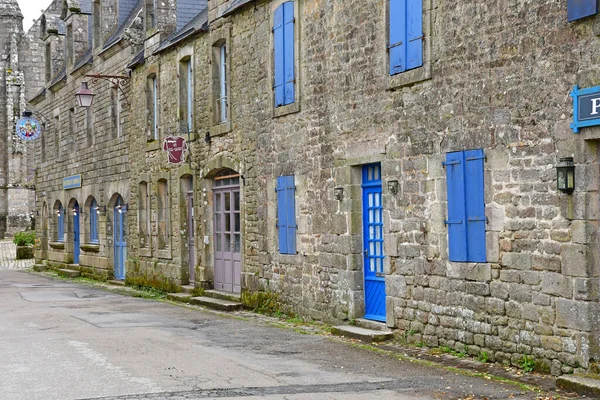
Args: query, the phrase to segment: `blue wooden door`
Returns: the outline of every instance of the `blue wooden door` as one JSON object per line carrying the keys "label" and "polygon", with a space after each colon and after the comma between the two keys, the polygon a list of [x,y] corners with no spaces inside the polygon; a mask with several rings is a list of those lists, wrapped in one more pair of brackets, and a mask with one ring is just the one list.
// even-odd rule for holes
{"label": "blue wooden door", "polygon": [[114,275],[116,280],[124,280],[125,278],[126,243],[125,217],[127,209],[121,197],[119,197],[115,205],[114,212]]}
{"label": "blue wooden door", "polygon": [[386,322],[386,305],[385,282],[383,264],[384,255],[383,248],[383,217],[381,168],[379,164],[371,164],[363,166],[362,179],[363,209],[363,240],[365,304],[366,310],[365,318]]}
{"label": "blue wooden door", "polygon": [[73,264],[79,264],[80,252],[80,213],[79,206],[76,201],[73,208]]}

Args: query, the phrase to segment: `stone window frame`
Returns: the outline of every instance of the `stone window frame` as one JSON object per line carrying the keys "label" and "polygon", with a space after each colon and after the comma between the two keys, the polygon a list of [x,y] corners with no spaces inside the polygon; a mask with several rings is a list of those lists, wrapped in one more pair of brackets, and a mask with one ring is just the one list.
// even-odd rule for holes
{"label": "stone window frame", "polygon": [[[83,208],[80,209],[80,213],[84,218],[84,236],[86,239],[86,244],[96,245],[100,245],[99,214],[99,205],[98,201],[95,196],[89,195],[86,200]],[[96,237],[94,240],[92,232],[95,227],[96,233],[95,231]],[[95,208],[98,207],[98,210]]]}
{"label": "stone window frame", "polygon": [[[157,66],[153,66],[148,69],[146,76],[146,83],[145,88],[146,96],[146,143],[147,141],[146,151],[152,151],[160,149],[160,140],[161,136],[160,131],[160,84],[159,71]],[[150,99],[153,90],[154,92],[153,98],[155,103],[150,102]],[[156,82],[151,89],[150,85],[151,81]],[[149,121],[152,117],[153,122]],[[152,109],[149,107],[152,105]]]}
{"label": "stone window frame", "polygon": [[389,53],[388,49],[390,32],[389,19],[389,0],[386,0],[383,19],[386,28],[385,31],[386,36],[384,41],[382,41],[382,51],[384,52],[386,61],[382,67],[382,72],[387,78],[387,90],[394,90],[405,86],[409,86],[432,78],[431,74],[432,44],[431,46],[433,32],[432,27],[432,0],[423,0],[423,32],[424,36],[423,41],[423,66],[393,75],[389,75],[390,67]]}
{"label": "stone window frame", "polygon": [[65,40],[66,66],[67,70],[72,70],[74,63],[74,40],[73,25],[71,20],[67,25],[66,28]]}
{"label": "stone window frame", "polygon": [[149,36],[156,32],[158,24],[158,15],[157,0],[145,0],[145,15],[146,17],[145,30]]}
{"label": "stone window frame", "polygon": [[[189,130],[190,140],[194,140],[195,138],[194,132],[196,119],[194,110],[195,100],[195,85],[194,74],[195,70],[194,61],[194,49],[192,45],[187,45],[178,51],[178,121],[181,126],[186,126],[187,130]],[[186,99],[183,99],[182,92],[182,86],[185,82],[186,88]],[[183,109],[186,108],[185,114],[186,120],[183,119],[184,114]],[[184,82],[182,81],[184,76],[189,78]],[[183,68],[186,68],[185,75],[183,73]],[[191,104],[187,103],[190,98]]]}
{"label": "stone window frame", "polygon": [[101,24],[102,18],[102,6],[100,0],[93,0],[92,5],[92,19],[93,31],[92,35],[93,42],[92,46],[94,50],[101,46],[103,41],[102,38],[102,28]]}
{"label": "stone window frame", "polygon": [[56,109],[53,111],[54,125],[54,148],[55,146],[54,152],[55,160],[59,160],[61,156],[61,122],[60,109]]}
{"label": "stone window frame", "polygon": [[86,142],[87,146],[92,146],[95,144],[94,129],[95,119],[94,106],[92,105],[85,109],[84,120],[84,128],[86,135]]}
{"label": "stone window frame", "polygon": [[122,136],[122,125],[121,120],[122,116],[121,95],[118,85],[110,84],[109,86],[110,100],[109,115],[111,123],[111,128],[112,138],[114,139]]}
{"label": "stone window frame", "polygon": [[[230,25],[224,25],[212,31],[211,36],[212,43],[211,48],[211,67],[210,71],[211,124],[209,131],[211,136],[218,136],[226,134],[232,130],[232,120],[231,105],[232,101],[231,86],[231,56],[232,52],[231,29]],[[220,68],[221,46],[225,45],[226,59],[225,65],[226,85],[225,89],[227,94],[227,121],[220,122],[218,112],[217,101],[220,96]]]}
{"label": "stone window frame", "polygon": [[[301,85],[302,81],[300,65],[301,37],[300,0],[276,0],[271,3],[269,26],[270,47],[269,56],[270,57],[269,80],[271,84],[271,99],[272,117],[275,118],[282,116],[299,112],[301,109]],[[295,20],[294,35],[294,65],[295,87],[295,99],[293,103],[283,106],[275,107],[274,75],[275,69],[275,62],[274,53],[275,47],[273,30],[274,22],[274,15],[275,11],[279,6],[288,1],[294,2],[294,16]]]}
{"label": "stone window frame", "polygon": [[52,44],[51,39],[48,39],[45,44],[45,79],[47,85],[51,80],[52,78]]}
{"label": "stone window frame", "polygon": [[[65,232],[64,228],[65,218],[65,209],[61,200],[57,199],[54,204],[53,209],[53,215],[54,227],[52,235],[54,242],[63,243],[65,242]],[[60,235],[61,231],[60,226],[62,223],[62,238]]]}
{"label": "stone window frame", "polygon": [[[162,172],[157,175],[154,182],[155,186],[156,202],[156,234],[155,239],[156,257],[164,259],[171,259],[172,257],[171,213],[171,201],[170,197],[171,193],[170,184],[170,176],[169,172]],[[160,182],[166,182],[165,205],[165,233],[167,238],[164,249],[159,247],[159,235],[160,231],[159,226],[159,195],[160,197],[159,188]]]}
{"label": "stone window frame", "polygon": [[[47,158],[46,151],[46,135],[42,134],[41,136],[40,134],[40,155],[41,161],[42,163],[46,162]],[[41,122],[42,132],[47,132],[47,125],[45,122]]]}
{"label": "stone window frame", "polygon": [[[152,257],[152,234],[151,229],[152,225],[151,216],[151,195],[152,191],[151,178],[149,174],[141,174],[139,179],[138,188],[138,233],[140,240],[138,247],[140,256],[147,257]],[[141,225],[142,219],[140,216],[144,210],[146,219],[146,228],[147,232],[146,237],[146,246],[142,247],[141,242]],[[145,183],[146,197],[146,209],[142,210],[141,206],[142,186]]]}
{"label": "stone window frame", "polygon": [[69,108],[68,121],[68,128],[69,136],[68,140],[69,146],[69,150],[70,154],[74,154],[77,149],[77,140],[78,136],[77,132],[76,109],[74,104]]}

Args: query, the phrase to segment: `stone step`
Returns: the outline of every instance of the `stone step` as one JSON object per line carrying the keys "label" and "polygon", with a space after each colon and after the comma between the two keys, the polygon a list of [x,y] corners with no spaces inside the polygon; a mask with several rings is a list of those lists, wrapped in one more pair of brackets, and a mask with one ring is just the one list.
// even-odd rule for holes
{"label": "stone step", "polygon": [[46,271],[47,270],[47,266],[44,264],[34,264],[33,269],[38,272]]}
{"label": "stone step", "polygon": [[367,329],[386,332],[390,332],[390,330],[385,323],[377,321],[369,320],[361,318],[355,320],[355,326]]}
{"label": "stone step", "polygon": [[192,293],[195,288],[195,286],[193,285],[181,285],[182,293]]}
{"label": "stone step", "polygon": [[81,275],[80,271],[72,269],[62,268],[63,269],[58,269],[57,272],[60,276],[72,278],[78,277]]}
{"label": "stone step", "polygon": [[556,384],[557,388],[563,389],[570,392],[577,392],[578,394],[591,396],[589,398],[600,398],[600,380],[588,377],[577,376],[573,375],[562,375],[556,379]]}
{"label": "stone step", "polygon": [[235,302],[239,303],[241,299],[241,295],[238,293],[227,292],[213,289],[209,290],[205,290],[204,292],[204,296],[206,297],[210,297],[216,299],[226,300],[231,302]]}
{"label": "stone step", "polygon": [[168,300],[186,303],[189,303],[192,296],[190,293],[168,293],[166,296]]}
{"label": "stone step", "polygon": [[380,342],[392,339],[393,337],[392,332],[385,332],[377,330],[363,328],[355,326],[350,326],[345,325],[341,326],[333,326],[331,332],[335,335],[342,336],[351,338],[359,340],[370,343],[373,342]]}
{"label": "stone step", "polygon": [[192,297],[189,302],[194,305],[200,305],[209,308],[222,311],[233,311],[238,310],[242,308],[242,303],[237,302],[209,297],[203,296],[197,297]]}
{"label": "stone step", "polygon": [[125,286],[125,281],[123,280],[108,280],[108,283],[111,285],[121,286]]}

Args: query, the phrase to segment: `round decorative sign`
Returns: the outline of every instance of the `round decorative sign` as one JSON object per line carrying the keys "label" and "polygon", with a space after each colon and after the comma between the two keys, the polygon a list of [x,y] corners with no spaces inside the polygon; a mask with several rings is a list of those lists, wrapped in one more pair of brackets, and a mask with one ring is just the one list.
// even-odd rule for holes
{"label": "round decorative sign", "polygon": [[18,120],[16,124],[16,133],[21,139],[29,141],[34,140],[39,138],[41,134],[41,126],[38,120],[33,117],[23,117]]}

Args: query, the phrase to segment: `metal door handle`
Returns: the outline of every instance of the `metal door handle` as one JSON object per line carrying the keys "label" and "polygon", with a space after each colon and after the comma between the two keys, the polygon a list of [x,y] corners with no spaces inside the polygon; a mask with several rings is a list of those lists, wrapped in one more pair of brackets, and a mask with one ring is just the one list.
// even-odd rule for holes
{"label": "metal door handle", "polygon": [[368,251],[368,249],[366,249],[364,250],[364,254],[367,258],[369,256]]}

